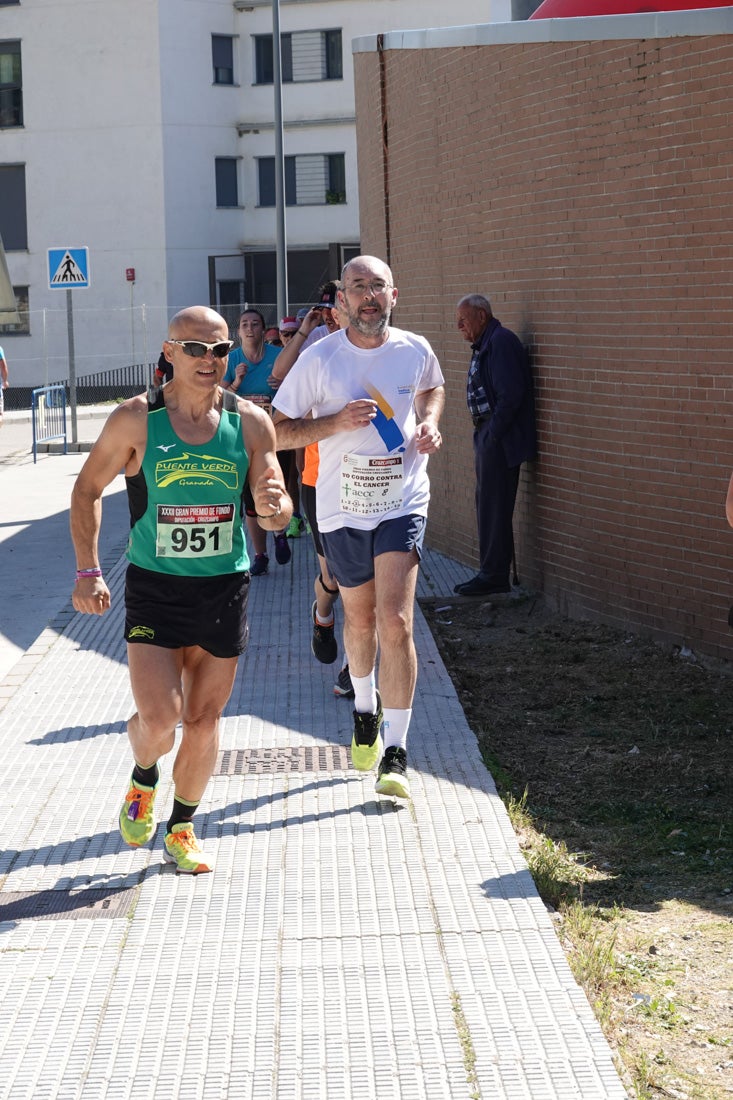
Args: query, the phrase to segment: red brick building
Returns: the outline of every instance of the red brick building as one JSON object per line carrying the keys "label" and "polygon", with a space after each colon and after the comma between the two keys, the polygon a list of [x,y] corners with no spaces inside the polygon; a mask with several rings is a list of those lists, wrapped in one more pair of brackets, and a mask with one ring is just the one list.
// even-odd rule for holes
{"label": "red brick building", "polygon": [[428,538],[433,546],[473,566],[477,563],[470,422],[464,404],[469,349],[455,331],[454,304],[463,293],[478,291],[491,298],[495,314],[531,347],[536,381],[540,458],[523,472],[514,526],[521,579],[567,613],[624,624],[726,659],[732,654],[727,612],[733,601],[733,535],[723,513],[733,449],[733,8],[706,11],[529,22],[374,36],[355,43],[362,248],[390,260],[400,292],[394,323],[427,335],[439,356],[448,382],[443,451],[431,461],[433,492]]}

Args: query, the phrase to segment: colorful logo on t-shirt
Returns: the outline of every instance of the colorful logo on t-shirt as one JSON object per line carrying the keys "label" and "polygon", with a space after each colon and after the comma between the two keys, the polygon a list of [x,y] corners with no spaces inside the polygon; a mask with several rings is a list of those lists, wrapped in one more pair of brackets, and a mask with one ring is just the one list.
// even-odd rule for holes
{"label": "colorful logo on t-shirt", "polygon": [[239,486],[239,473],[237,464],[217,457],[204,455],[192,455],[184,451],[183,454],[156,462],[155,477],[157,487],[165,488],[175,483],[183,485],[222,484],[228,489],[236,491]]}
{"label": "colorful logo on t-shirt", "polygon": [[404,450],[405,441],[402,433],[394,418],[394,410],[384,396],[374,387],[366,385],[367,394],[377,403],[377,413],[371,425],[377,430],[389,452],[399,449]]}

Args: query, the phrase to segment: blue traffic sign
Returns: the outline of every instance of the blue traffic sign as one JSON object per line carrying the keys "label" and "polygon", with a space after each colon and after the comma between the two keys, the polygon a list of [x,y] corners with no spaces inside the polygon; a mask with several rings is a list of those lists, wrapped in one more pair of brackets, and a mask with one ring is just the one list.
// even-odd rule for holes
{"label": "blue traffic sign", "polygon": [[49,289],[59,288],[69,289],[80,288],[86,288],[90,286],[88,247],[78,248],[48,248]]}

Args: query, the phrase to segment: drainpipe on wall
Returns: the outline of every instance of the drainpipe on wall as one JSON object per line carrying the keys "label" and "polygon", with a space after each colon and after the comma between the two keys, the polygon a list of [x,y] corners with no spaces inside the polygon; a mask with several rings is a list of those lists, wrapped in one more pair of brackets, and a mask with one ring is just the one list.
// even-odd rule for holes
{"label": "drainpipe on wall", "polygon": [[389,171],[389,143],[387,105],[386,62],[384,52],[384,34],[377,34],[377,48],[379,60],[380,102],[382,145],[383,182],[386,252],[385,262],[391,267],[391,235],[390,212]]}

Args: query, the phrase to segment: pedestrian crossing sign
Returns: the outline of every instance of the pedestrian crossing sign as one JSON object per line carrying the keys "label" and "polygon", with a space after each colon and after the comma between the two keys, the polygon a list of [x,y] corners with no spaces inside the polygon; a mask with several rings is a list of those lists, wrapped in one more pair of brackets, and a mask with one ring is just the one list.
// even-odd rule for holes
{"label": "pedestrian crossing sign", "polygon": [[90,286],[88,253],[88,247],[78,248],[48,248],[48,257],[49,285],[50,289],[61,288],[69,289],[78,288],[86,288]]}

